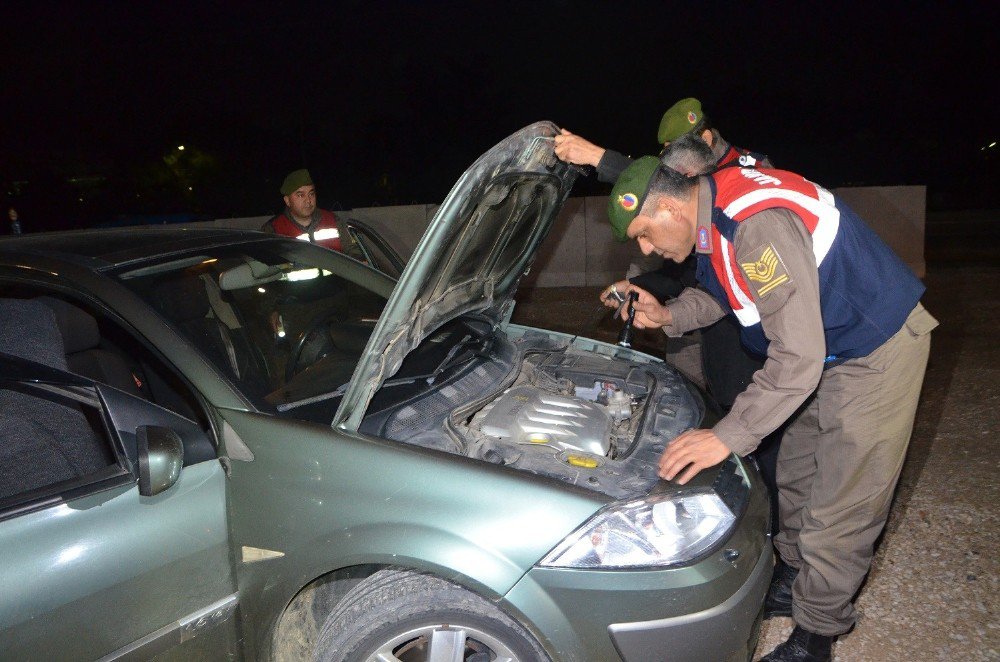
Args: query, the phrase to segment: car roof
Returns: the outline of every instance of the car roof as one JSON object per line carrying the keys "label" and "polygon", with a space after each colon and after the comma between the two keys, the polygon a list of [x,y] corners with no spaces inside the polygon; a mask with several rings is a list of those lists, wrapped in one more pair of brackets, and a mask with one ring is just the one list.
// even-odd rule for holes
{"label": "car roof", "polygon": [[244,241],[265,239],[271,236],[260,232],[217,228],[165,228],[153,226],[49,233],[27,234],[0,238],[0,252],[12,252],[20,254],[43,254],[49,257],[58,257],[87,265],[96,269],[108,268],[182,251],[196,250],[222,244],[240,243]]}

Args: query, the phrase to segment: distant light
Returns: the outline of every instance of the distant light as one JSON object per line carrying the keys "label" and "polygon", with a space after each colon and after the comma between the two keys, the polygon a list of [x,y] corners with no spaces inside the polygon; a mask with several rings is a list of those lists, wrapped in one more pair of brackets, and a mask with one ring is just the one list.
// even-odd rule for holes
{"label": "distant light", "polygon": [[81,197],[79,198],[78,199],[79,202],[83,202],[83,198]]}
{"label": "distant light", "polygon": [[190,191],[194,190],[193,189],[193,188],[189,186],[188,189]]}
{"label": "distant light", "polygon": [[277,332],[277,334],[279,338],[283,338],[286,336],[286,332],[283,330]]}
{"label": "distant light", "polygon": [[266,293],[266,289],[262,287],[258,287],[257,290],[260,293]]}
{"label": "distant light", "polygon": [[992,148],[996,146],[996,140],[989,145],[988,146],[988,147]]}
{"label": "distant light", "polygon": [[178,151],[184,151],[185,147],[184,145],[180,145],[177,147]]}

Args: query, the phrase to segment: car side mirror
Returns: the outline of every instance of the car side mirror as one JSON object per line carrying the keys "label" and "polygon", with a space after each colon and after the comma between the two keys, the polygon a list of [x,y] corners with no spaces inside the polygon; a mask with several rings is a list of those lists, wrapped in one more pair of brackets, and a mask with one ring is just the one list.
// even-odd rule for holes
{"label": "car side mirror", "polygon": [[136,430],[136,436],[138,455],[139,479],[138,483],[140,495],[150,497],[162,493],[177,482],[183,465],[183,444],[179,435],[169,428],[158,426],[139,426]]}

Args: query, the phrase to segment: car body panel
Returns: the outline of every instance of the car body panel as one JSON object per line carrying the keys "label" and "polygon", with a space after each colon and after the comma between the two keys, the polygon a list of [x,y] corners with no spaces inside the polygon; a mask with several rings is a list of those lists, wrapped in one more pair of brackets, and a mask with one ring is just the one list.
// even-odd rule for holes
{"label": "car body panel", "polygon": [[345,567],[370,563],[402,566],[431,571],[495,599],[515,584],[542,556],[608,501],[595,494],[448,454],[344,432],[321,425],[280,421],[268,416],[226,411],[225,418],[253,454],[253,462],[232,462],[230,489],[233,548],[251,547],[280,553],[269,560],[243,564],[239,572],[243,611],[252,621],[251,629],[264,647],[276,615],[301,587],[318,576]]}
{"label": "car body panel", "polygon": [[[185,467],[176,485],[155,497],[140,497],[134,484],[95,494],[0,522],[0,548],[5,552],[0,568],[0,659],[95,659],[122,648],[163,627],[170,626],[235,592],[226,526],[224,470],[216,460]],[[193,654],[207,641],[196,637],[184,643],[185,654]],[[219,626],[234,628],[232,619]]]}

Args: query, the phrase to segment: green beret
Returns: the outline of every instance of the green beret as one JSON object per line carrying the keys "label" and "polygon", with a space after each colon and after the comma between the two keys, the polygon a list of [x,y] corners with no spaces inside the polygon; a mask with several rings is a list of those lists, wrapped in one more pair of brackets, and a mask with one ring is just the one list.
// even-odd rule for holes
{"label": "green beret", "polygon": [[657,140],[660,145],[672,141],[692,130],[703,118],[703,113],[700,100],[693,98],[685,98],[676,103],[664,113],[658,128]]}
{"label": "green beret", "polygon": [[627,228],[640,210],[649,190],[650,183],[660,164],[659,158],[655,156],[645,156],[636,160],[625,169],[614,185],[608,203],[608,215],[613,234],[618,241],[627,241]]}
{"label": "green beret", "polygon": [[307,169],[301,169],[292,172],[286,176],[280,190],[282,196],[289,196],[302,186],[313,185],[313,181]]}

